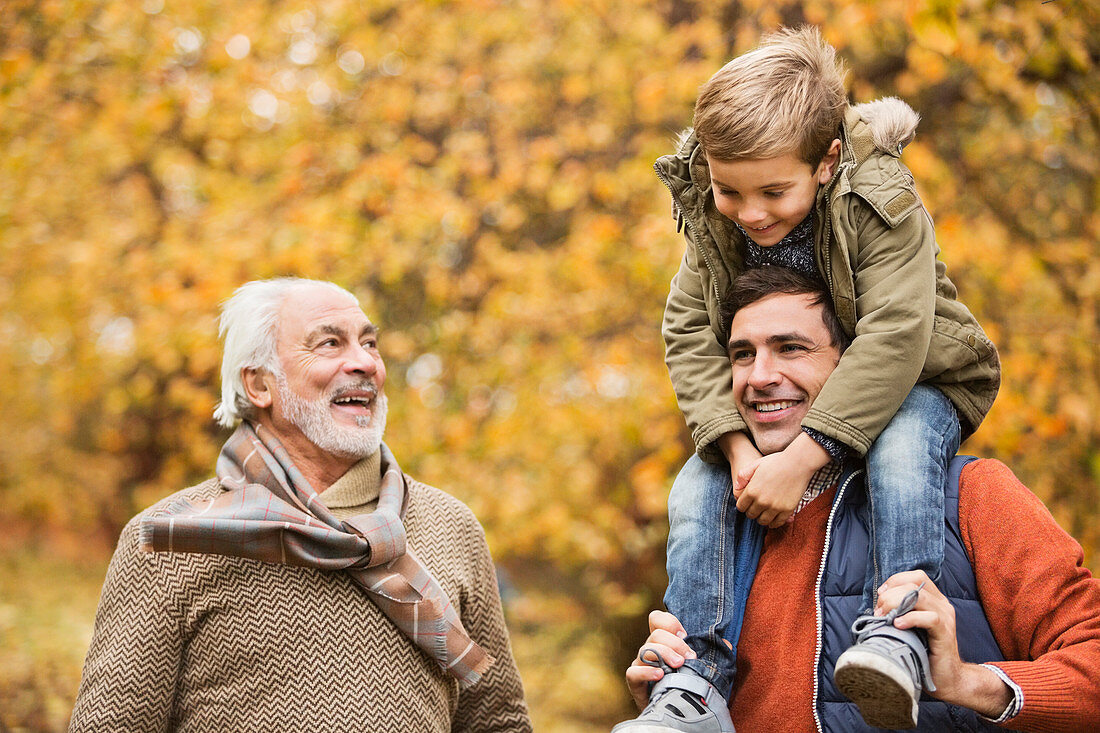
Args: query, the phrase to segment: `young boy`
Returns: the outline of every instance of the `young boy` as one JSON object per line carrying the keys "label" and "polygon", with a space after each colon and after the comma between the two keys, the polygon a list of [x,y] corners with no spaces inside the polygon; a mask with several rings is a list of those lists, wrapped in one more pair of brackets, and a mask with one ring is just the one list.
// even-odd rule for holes
{"label": "young boy", "polygon": [[[641,717],[615,727],[624,733],[652,730],[733,731],[726,706],[734,675],[738,635],[766,527],[778,527],[792,517],[818,470],[849,458],[865,457],[872,510],[873,577],[867,577],[862,605],[870,615],[878,586],[893,573],[920,568],[937,581],[942,561],[945,468],[964,437],[976,429],[993,403],[1000,382],[997,352],[957,294],[938,258],[932,222],[917,196],[912,176],[897,158],[915,132],[918,117],[905,103],[892,98],[848,108],[841,64],[814,27],[769,34],[758,48],[729,62],[702,87],[695,108],[694,129],[683,137],[677,153],[657,160],[656,172],[672,193],[674,215],[688,242],[685,257],[671,285],[663,326],[670,377],[697,448],[671,488],[666,606],[683,624],[695,655],[661,688],[686,702],[655,694]],[[740,271],[766,265],[781,265],[825,282],[851,343],[802,422],[803,433],[784,450],[763,456],[746,435],[732,396],[727,334],[721,321],[722,294]],[[930,686],[925,640],[863,615],[852,626],[859,631],[856,642],[837,662],[836,681],[872,726],[893,728],[914,727],[921,686]],[[751,409],[781,417],[801,396],[772,393],[762,384]]]}

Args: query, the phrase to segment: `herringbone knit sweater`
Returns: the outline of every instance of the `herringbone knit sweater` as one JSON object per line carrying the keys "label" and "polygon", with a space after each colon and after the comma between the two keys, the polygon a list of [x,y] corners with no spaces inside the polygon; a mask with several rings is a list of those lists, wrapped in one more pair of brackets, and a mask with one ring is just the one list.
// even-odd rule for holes
{"label": "herringbone knit sweater", "polygon": [[[223,556],[174,553],[141,553],[138,548],[139,515],[125,527],[107,574],[70,728],[70,732],[161,731],[232,733],[287,731],[401,733],[527,731],[531,729],[521,683],[509,645],[492,563],[482,528],[468,508],[454,497],[406,477],[410,494],[405,523],[409,546],[433,573],[454,604],[469,635],[497,659],[482,681],[460,693],[456,681],[404,636],[345,574]],[[324,502],[341,519],[372,510],[378,495],[378,455],[362,462],[321,495]],[[156,514],[173,499],[203,500],[223,491],[214,479],[180,492],[145,511]]]}

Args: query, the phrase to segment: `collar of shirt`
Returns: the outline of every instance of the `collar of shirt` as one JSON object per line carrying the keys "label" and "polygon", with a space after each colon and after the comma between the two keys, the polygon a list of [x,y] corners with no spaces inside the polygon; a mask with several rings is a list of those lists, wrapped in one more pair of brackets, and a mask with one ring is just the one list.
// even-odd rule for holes
{"label": "collar of shirt", "polygon": [[825,491],[838,483],[842,468],[841,464],[831,460],[827,465],[817,471],[811,478],[807,488],[794,511],[795,514]]}

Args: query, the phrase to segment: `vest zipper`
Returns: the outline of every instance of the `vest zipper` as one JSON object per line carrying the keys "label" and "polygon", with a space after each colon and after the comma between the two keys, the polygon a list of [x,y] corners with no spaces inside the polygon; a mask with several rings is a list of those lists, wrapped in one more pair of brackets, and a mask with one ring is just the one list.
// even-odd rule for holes
{"label": "vest zipper", "polygon": [[819,684],[819,675],[818,671],[823,645],[823,618],[822,609],[821,586],[826,566],[832,538],[832,531],[836,514],[850,483],[858,476],[863,473],[863,469],[857,469],[849,474],[838,487],[828,519],[826,527],[825,539],[815,587],[816,637],[816,643],[814,659],[812,709],[817,733],[824,733],[818,708]]}

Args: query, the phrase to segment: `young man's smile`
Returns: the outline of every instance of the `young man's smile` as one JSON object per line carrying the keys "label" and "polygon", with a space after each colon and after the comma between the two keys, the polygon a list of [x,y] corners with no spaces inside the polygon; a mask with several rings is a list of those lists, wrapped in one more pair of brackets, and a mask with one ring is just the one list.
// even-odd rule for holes
{"label": "young man's smile", "polygon": [[766,454],[781,451],[800,434],[802,420],[839,360],[840,353],[822,319],[820,305],[813,305],[813,296],[779,294],[766,297],[740,309],[731,321],[729,349],[731,363],[733,391],[739,410],[760,452]]}

